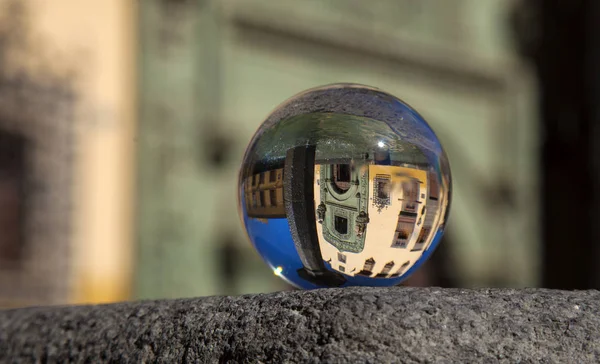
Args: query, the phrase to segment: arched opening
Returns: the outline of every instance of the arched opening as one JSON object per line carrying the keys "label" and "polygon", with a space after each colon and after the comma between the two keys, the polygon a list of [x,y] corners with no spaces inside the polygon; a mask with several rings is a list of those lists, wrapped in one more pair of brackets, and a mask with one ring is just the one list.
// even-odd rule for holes
{"label": "arched opening", "polygon": [[336,191],[341,194],[345,193],[350,189],[351,185],[351,166],[348,164],[332,164],[331,167],[331,177],[332,185]]}

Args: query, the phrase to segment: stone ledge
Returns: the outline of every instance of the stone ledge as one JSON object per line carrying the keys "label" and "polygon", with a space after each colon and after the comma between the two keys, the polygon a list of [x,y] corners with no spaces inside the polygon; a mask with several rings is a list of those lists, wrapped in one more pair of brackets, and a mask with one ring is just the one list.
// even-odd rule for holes
{"label": "stone ledge", "polygon": [[533,289],[521,290],[495,289],[466,290],[431,288],[353,288],[284,292],[272,294],[138,302],[91,306],[30,308],[0,311],[0,362],[176,362],[273,363],[296,362],[324,363],[459,362],[598,362],[600,358],[600,291],[579,291],[571,292]]}

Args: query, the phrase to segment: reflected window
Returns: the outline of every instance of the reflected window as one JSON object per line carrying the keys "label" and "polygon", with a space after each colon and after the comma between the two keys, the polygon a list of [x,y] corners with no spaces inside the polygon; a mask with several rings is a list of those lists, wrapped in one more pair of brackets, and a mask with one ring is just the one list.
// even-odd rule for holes
{"label": "reflected window", "polygon": [[332,180],[337,190],[341,193],[345,192],[349,190],[351,185],[351,168],[349,164],[336,164],[332,166]]}
{"label": "reflected window", "polygon": [[348,219],[344,217],[339,216],[335,215],[337,216],[334,216],[334,227],[337,232],[341,234],[347,234],[348,232]]}
{"label": "reflected window", "polygon": [[374,199],[374,204],[380,209],[391,204],[391,176],[378,174],[374,179],[374,189],[373,193]]}
{"label": "reflected window", "polygon": [[403,195],[403,199],[404,203],[403,210],[406,211],[416,212],[417,207],[417,203],[419,195],[419,181],[415,180],[410,181],[402,183]]}
{"label": "reflected window", "polygon": [[361,271],[357,273],[357,275],[366,276],[371,276],[375,264],[375,260],[372,258],[370,258],[366,260],[362,270]]}
{"label": "reflected window", "polygon": [[406,248],[408,244],[410,236],[411,236],[411,231],[403,229],[398,230],[400,231],[396,231],[396,233],[394,237],[394,241],[392,243],[392,247],[395,248]]}
{"label": "reflected window", "polygon": [[338,261],[342,263],[346,263],[346,256],[343,254],[339,252],[338,253]]}
{"label": "reflected window", "polygon": [[382,181],[378,186],[377,192],[377,196],[379,199],[388,200],[390,195],[389,190],[389,181]]}
{"label": "reflected window", "polygon": [[434,200],[438,200],[439,198],[439,186],[437,178],[435,172],[431,171],[428,174],[429,199]]}
{"label": "reflected window", "polygon": [[429,227],[423,227],[423,228],[419,234],[417,241],[415,245],[411,251],[419,251],[423,249],[429,237],[431,228]]}
{"label": "reflected window", "polygon": [[259,192],[260,200],[260,206],[263,207],[267,206],[265,202],[265,191],[261,191]]}
{"label": "reflected window", "polygon": [[387,277],[390,273],[391,270],[395,264],[393,261],[389,261],[391,262],[386,263],[383,269],[382,270],[376,277],[382,278],[383,277]]}
{"label": "reflected window", "polygon": [[429,235],[430,229],[429,227],[423,227],[421,231],[418,239],[418,243],[425,243]]}
{"label": "reflected window", "polygon": [[402,264],[398,270],[393,274],[389,277],[397,277],[401,275],[406,269],[410,264],[410,261],[406,261],[406,262]]}
{"label": "reflected window", "polygon": [[392,243],[392,247],[397,248],[406,248],[414,230],[414,228],[416,221],[416,213],[401,211],[398,219],[398,223],[396,228],[396,232]]}

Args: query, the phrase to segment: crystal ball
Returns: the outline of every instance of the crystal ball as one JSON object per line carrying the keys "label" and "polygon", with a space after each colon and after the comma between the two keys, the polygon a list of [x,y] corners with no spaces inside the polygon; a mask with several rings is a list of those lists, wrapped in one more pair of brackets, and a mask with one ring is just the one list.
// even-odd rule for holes
{"label": "crystal ball", "polygon": [[254,247],[277,276],[297,287],[306,289],[351,286],[389,286],[399,284],[427,260],[440,242],[448,216],[451,197],[451,176],[448,158],[437,137],[423,117],[397,97],[376,88],[353,84],[334,84],[307,90],[285,101],[266,118],[251,140],[244,156],[239,176],[239,210],[246,232]]}

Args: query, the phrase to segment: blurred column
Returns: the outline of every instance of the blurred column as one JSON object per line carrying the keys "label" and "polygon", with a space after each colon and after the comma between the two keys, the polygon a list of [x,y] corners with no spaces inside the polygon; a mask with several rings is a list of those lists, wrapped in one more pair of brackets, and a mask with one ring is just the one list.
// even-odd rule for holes
{"label": "blurred column", "polygon": [[[216,27],[214,10],[211,1],[150,0],[141,2],[139,10],[140,58],[140,85],[139,94],[140,112],[138,158],[139,188],[138,193],[138,236],[136,270],[136,296],[142,298],[198,296],[222,293],[219,280],[219,249],[214,243],[215,206],[220,202],[214,189],[219,185],[214,169],[207,168],[202,157],[206,149],[205,135],[214,122],[215,111],[218,107],[217,69],[215,65]],[[219,160],[218,143],[209,146]],[[227,215],[220,218],[239,223]]]}

